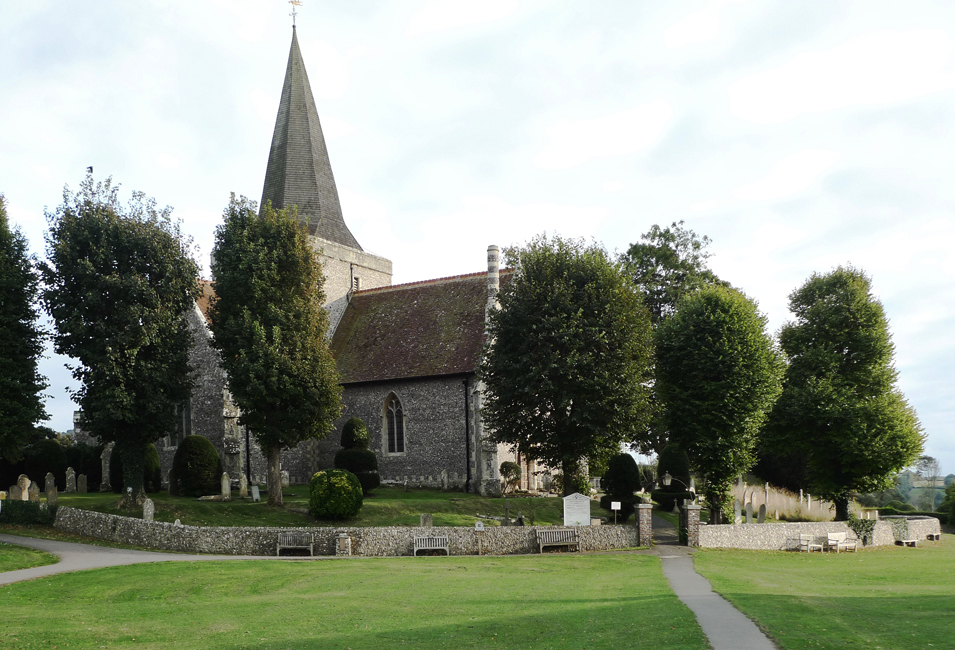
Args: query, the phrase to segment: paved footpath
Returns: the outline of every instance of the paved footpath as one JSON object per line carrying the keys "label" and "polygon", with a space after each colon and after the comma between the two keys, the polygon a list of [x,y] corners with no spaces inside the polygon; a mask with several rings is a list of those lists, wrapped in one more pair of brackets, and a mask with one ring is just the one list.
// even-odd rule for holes
{"label": "paved footpath", "polygon": [[129,550],[10,535],[0,534],[0,542],[29,547],[50,553],[60,557],[60,562],[56,564],[0,573],[0,585],[7,584],[62,573],[97,568],[152,562],[232,560],[267,560],[271,559],[292,560],[315,560],[332,558],[247,556],[196,555]]}
{"label": "paved footpath", "polygon": [[695,571],[692,554],[696,552],[688,547],[677,545],[677,535],[673,526],[661,518],[653,517],[653,533],[655,544],[651,551],[661,559],[664,573],[678,598],[692,610],[714,650],[777,650],[777,646],[748,618],[721,596],[713,591],[709,582]]}

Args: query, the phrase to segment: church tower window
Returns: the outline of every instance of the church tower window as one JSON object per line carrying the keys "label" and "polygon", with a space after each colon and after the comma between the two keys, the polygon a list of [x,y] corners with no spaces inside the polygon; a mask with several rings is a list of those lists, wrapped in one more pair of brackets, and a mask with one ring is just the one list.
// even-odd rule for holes
{"label": "church tower window", "polygon": [[386,400],[385,409],[387,448],[387,453],[392,454],[403,454],[405,451],[404,418],[403,411],[400,401],[396,395],[392,392]]}

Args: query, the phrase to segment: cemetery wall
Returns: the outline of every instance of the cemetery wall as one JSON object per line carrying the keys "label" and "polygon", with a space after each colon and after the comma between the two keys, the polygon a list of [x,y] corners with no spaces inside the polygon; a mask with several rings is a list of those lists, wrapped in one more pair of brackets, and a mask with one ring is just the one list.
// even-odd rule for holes
{"label": "cemetery wall", "polygon": [[[278,532],[305,532],[314,534],[316,555],[335,555],[339,533],[351,536],[353,556],[409,556],[413,554],[413,540],[415,536],[448,536],[451,555],[502,555],[537,553],[536,527],[489,527],[480,534],[471,528],[457,527],[361,527],[255,528],[186,526],[61,507],[57,513],[55,527],[64,531],[111,541],[179,552],[230,555],[275,555]],[[637,547],[637,527],[631,525],[577,527],[582,552]]]}
{"label": "cemetery wall", "polygon": [[[755,550],[789,550],[798,547],[799,534],[810,534],[816,537],[824,536],[831,532],[846,532],[851,540],[856,537],[854,532],[849,529],[845,522],[797,522],[792,523],[735,524],[717,525],[701,525],[699,531],[699,544],[701,548],[731,548]],[[925,541],[929,534],[941,534],[939,519],[931,518],[909,520],[909,538]],[[873,533],[873,546],[893,545],[895,541],[891,524],[884,520],[876,523]]]}

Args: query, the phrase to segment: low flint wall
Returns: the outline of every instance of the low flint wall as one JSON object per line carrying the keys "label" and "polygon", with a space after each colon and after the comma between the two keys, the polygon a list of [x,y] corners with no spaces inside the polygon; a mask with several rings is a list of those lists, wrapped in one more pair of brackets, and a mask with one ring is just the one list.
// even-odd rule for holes
{"label": "low flint wall", "polygon": [[[488,527],[482,532],[462,527],[334,527],[268,528],[208,527],[185,526],[93,512],[60,506],[54,525],[59,530],[115,542],[188,553],[205,553],[225,555],[275,555],[278,532],[305,532],[314,534],[316,555],[335,555],[339,533],[348,534],[352,541],[352,554],[359,556],[409,556],[413,554],[413,537],[418,536],[448,536],[451,555],[501,555],[537,553],[536,527]],[[637,528],[633,525],[577,527],[582,552],[637,547]]]}
{"label": "low flint wall", "polygon": [[[731,548],[755,550],[790,550],[798,548],[800,534],[809,534],[815,537],[824,537],[831,532],[846,532],[849,539],[855,539],[857,535],[843,522],[795,522],[789,523],[703,525],[699,529],[700,548]],[[927,518],[909,519],[909,538],[925,541],[929,534],[935,535],[941,532],[939,519]],[[888,520],[881,520],[876,523],[873,533],[873,546],[893,545],[895,541],[892,527]]]}

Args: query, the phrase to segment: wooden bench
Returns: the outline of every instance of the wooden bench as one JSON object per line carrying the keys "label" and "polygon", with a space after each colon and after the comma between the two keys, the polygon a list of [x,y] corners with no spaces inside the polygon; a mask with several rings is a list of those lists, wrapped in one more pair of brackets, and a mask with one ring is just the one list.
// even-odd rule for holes
{"label": "wooden bench", "polygon": [[917,547],[918,543],[918,539],[906,539],[902,540],[896,540],[895,543],[896,545],[908,547]]}
{"label": "wooden bench", "polygon": [[414,539],[414,548],[413,553],[415,557],[419,551],[444,550],[446,555],[450,555],[449,548],[449,541],[447,536],[416,536]]}
{"label": "wooden bench", "polygon": [[538,529],[536,534],[539,547],[539,552],[542,553],[545,546],[576,546],[578,551],[580,550],[578,532],[576,529]]}
{"label": "wooden bench", "polygon": [[858,540],[854,539],[847,539],[847,533],[843,532],[839,532],[833,533],[831,532],[827,534],[827,539],[825,545],[827,550],[831,552],[834,548],[838,554],[842,550],[852,550],[853,552],[857,551]]}
{"label": "wooden bench", "polygon": [[809,534],[799,534],[799,551],[811,552],[815,549],[821,553],[823,550],[823,544],[817,541],[813,535]]}
{"label": "wooden bench", "polygon": [[281,549],[308,549],[310,555],[314,556],[314,539],[312,534],[299,532],[288,532],[286,533],[278,533],[276,555],[279,556]]}

